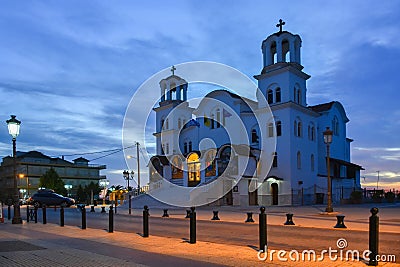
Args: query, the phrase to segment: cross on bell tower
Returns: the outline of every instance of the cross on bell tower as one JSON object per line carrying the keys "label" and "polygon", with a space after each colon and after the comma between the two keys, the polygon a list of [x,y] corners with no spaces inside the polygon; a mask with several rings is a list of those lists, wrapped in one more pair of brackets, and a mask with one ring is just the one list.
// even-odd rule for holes
{"label": "cross on bell tower", "polygon": [[284,24],[285,26],[285,22],[281,19],[280,18],[278,25],[277,23],[276,27],[279,27],[279,32],[281,33],[282,32],[282,28]]}
{"label": "cross on bell tower", "polygon": [[172,75],[174,75],[174,71],[176,70],[175,66],[172,66],[170,71],[172,72]]}

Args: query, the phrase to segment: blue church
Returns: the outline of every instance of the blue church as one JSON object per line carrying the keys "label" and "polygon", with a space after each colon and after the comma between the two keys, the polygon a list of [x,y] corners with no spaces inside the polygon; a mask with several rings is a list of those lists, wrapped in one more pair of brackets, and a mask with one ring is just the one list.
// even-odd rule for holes
{"label": "blue church", "polygon": [[[340,102],[334,101],[311,106],[307,105],[307,81],[310,77],[303,69],[301,62],[301,51],[302,41],[299,35],[282,30],[282,22],[279,31],[268,36],[261,44],[263,64],[261,72],[253,77],[258,81],[259,92],[256,100],[250,100],[224,89],[214,90],[208,93],[196,108],[190,106],[186,96],[190,87],[183,77],[175,75],[176,68],[172,67],[172,75],[160,81],[161,96],[159,104],[153,109],[156,114],[156,154],[151,158],[149,166],[150,190],[156,190],[163,184],[189,189],[194,188],[203,188],[202,195],[206,194],[204,204],[241,206],[260,205],[272,205],[321,204],[326,203],[328,190],[327,145],[324,141],[324,131],[329,129],[332,134],[329,157],[332,196],[333,204],[349,199],[352,191],[360,189],[360,171],[362,167],[351,162],[350,151],[351,139],[347,137],[346,126],[349,121],[344,108]],[[236,125],[235,118],[243,125],[244,130],[237,135],[247,138],[248,142],[233,141],[226,129]],[[220,181],[215,188],[206,187]],[[266,161],[261,160],[264,152]],[[273,142],[273,146],[267,145]]]}

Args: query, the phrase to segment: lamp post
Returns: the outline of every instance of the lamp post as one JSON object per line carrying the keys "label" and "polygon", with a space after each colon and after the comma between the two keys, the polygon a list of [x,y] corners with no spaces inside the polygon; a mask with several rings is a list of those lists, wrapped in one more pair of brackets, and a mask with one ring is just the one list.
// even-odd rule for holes
{"label": "lamp post", "polygon": [[332,201],[332,186],[330,174],[330,144],[332,143],[332,139],[333,133],[328,126],[325,131],[323,133],[324,138],[324,142],[327,146],[327,184],[328,182],[327,203],[326,212],[333,212]]}
{"label": "lamp post", "polygon": [[12,137],[13,151],[13,169],[14,191],[14,213],[12,221],[13,224],[22,224],[22,219],[20,215],[19,197],[19,193],[17,185],[18,180],[17,182],[18,176],[17,178],[16,163],[16,138],[19,134],[20,127],[21,121],[17,120],[15,115],[11,115],[10,119],[6,121],[8,128],[9,133]]}
{"label": "lamp post", "polygon": [[124,178],[127,182],[128,198],[129,199],[128,206],[129,206],[128,209],[129,214],[131,214],[131,195],[130,190],[129,181],[133,179],[134,173],[132,170],[130,174],[129,171],[125,170],[123,172],[123,176]]}
{"label": "lamp post", "polygon": [[67,191],[67,196],[70,197],[70,190],[72,189],[72,185],[68,184],[64,185],[64,186]]}

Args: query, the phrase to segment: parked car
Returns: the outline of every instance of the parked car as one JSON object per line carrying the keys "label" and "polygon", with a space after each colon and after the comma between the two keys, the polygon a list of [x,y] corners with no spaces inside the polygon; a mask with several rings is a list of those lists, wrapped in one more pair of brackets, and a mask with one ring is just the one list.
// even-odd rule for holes
{"label": "parked car", "polygon": [[45,190],[40,190],[31,197],[29,198],[28,203],[28,204],[33,205],[36,207],[41,207],[42,205],[51,206],[59,206],[68,207],[75,204],[75,200],[71,198],[62,196],[62,195],[56,193],[52,190],[47,189]]}

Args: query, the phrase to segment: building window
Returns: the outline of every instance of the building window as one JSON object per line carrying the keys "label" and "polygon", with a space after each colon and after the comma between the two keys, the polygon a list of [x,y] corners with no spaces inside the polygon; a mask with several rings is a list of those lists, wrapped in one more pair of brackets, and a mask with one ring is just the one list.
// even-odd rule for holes
{"label": "building window", "polygon": [[192,142],[190,141],[188,147],[190,153],[192,150]]}
{"label": "building window", "polygon": [[277,156],[277,152],[274,152],[273,156],[273,160],[272,167],[278,167]]}
{"label": "building window", "polygon": [[315,139],[315,128],[313,125],[311,128],[311,140],[314,141]]}
{"label": "building window", "polygon": [[197,185],[200,181],[200,164],[198,155],[195,153],[191,153],[187,159],[188,175],[188,186],[193,186]]}
{"label": "building window", "polygon": [[332,122],[332,126],[333,134],[335,135],[339,135],[339,123],[337,117],[335,116]]}
{"label": "building window", "polygon": [[258,141],[259,137],[258,137],[256,129],[253,129],[251,132],[251,142],[254,143],[258,143]]}
{"label": "building window", "polygon": [[269,123],[268,126],[268,135],[269,137],[273,137],[274,136],[274,132],[273,123]]}
{"label": "building window", "polygon": [[299,88],[297,91],[297,103],[300,104],[301,104],[301,91]]}
{"label": "building window", "polygon": [[295,119],[294,124],[294,135],[297,136],[297,122]]}
{"label": "building window", "polygon": [[281,121],[277,121],[276,124],[276,128],[277,136],[281,136],[282,134],[282,132]]}
{"label": "building window", "polygon": [[211,177],[216,175],[216,163],[215,159],[216,155],[216,150],[213,149],[213,150],[208,151],[205,158],[205,165],[206,163],[205,170],[205,176],[207,177]]}
{"label": "building window", "polygon": [[169,127],[169,121],[170,120],[166,119],[165,123],[165,127],[168,131]]}
{"label": "building window", "polygon": [[277,103],[281,102],[281,89],[278,87],[275,92],[275,98]]}
{"label": "building window", "polygon": [[314,156],[315,155],[311,154],[310,162],[311,166],[311,171],[314,171],[315,165],[314,160]]}
{"label": "building window", "polygon": [[164,150],[165,152],[165,146],[166,145],[162,144],[161,151],[161,155],[164,155],[165,154]]}
{"label": "building window", "polygon": [[166,146],[166,154],[169,154],[169,143],[167,143]]}
{"label": "building window", "polygon": [[268,90],[267,96],[268,100],[268,104],[272,104],[273,102],[273,91],[272,90]]}
{"label": "building window", "polygon": [[299,122],[297,124],[297,136],[300,137],[302,136],[302,124],[303,123]]}
{"label": "building window", "polygon": [[297,169],[301,169],[301,154],[299,150],[297,153]]}
{"label": "building window", "polygon": [[217,121],[217,128],[221,128],[220,127],[221,118],[220,109],[217,109],[216,113]]}

